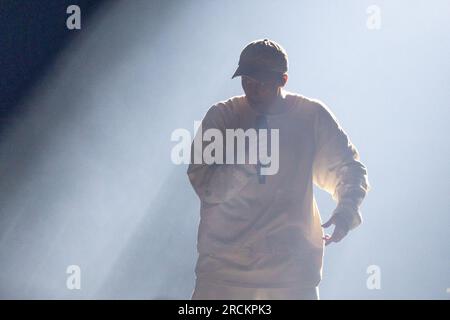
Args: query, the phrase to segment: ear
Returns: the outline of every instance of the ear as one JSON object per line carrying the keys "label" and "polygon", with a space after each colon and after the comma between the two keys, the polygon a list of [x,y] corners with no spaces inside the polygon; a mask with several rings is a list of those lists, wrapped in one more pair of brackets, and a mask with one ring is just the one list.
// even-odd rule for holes
{"label": "ear", "polygon": [[287,74],[283,74],[281,80],[281,87],[284,87],[286,84],[288,80],[288,76]]}

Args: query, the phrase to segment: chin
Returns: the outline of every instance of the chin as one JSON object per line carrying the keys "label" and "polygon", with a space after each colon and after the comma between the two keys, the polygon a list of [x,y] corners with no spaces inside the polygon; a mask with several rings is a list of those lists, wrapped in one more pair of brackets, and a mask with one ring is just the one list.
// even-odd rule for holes
{"label": "chin", "polygon": [[255,99],[253,98],[247,97],[247,99],[250,105],[251,104],[253,106],[257,106],[262,104],[263,102],[260,100]]}

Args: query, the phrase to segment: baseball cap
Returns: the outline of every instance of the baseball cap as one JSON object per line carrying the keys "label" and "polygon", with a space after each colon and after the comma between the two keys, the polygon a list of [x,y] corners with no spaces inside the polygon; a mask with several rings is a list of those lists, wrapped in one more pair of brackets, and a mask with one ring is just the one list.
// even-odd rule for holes
{"label": "baseball cap", "polygon": [[288,72],[288,59],[287,54],[284,48],[273,40],[265,39],[260,40],[256,40],[248,44],[242,51],[240,55],[239,64],[237,69],[233,75],[232,78],[239,76],[246,75],[259,80],[264,80],[278,74],[282,74]]}

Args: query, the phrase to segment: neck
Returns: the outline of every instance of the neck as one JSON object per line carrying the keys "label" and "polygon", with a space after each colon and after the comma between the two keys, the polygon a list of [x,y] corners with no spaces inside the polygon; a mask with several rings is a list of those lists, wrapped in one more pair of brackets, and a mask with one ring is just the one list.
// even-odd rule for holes
{"label": "neck", "polygon": [[284,112],[285,110],[286,104],[285,106],[286,92],[281,87],[278,91],[277,95],[273,101],[269,103],[265,104],[261,104],[256,106],[251,106],[252,108],[261,113],[270,114],[276,114]]}

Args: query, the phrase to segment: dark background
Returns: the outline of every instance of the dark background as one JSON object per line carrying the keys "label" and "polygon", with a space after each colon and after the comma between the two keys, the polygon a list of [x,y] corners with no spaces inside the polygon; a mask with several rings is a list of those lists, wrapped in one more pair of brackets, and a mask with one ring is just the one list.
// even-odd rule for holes
{"label": "dark background", "polygon": [[78,5],[82,10],[82,23],[89,27],[89,17],[101,4],[104,0],[51,0],[47,1],[19,0],[1,0],[0,5],[0,68],[1,72],[0,87],[0,132],[10,121],[12,117],[19,117],[24,107],[20,108],[20,102],[43,75],[62,49],[79,35],[82,30],[68,30],[66,26],[67,17],[66,10],[69,5]]}

